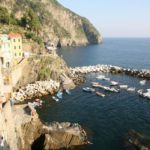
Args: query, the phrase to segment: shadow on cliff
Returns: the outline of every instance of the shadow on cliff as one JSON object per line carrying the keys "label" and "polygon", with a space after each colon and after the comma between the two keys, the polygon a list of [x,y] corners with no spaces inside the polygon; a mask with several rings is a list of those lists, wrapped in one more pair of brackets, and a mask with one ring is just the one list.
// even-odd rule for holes
{"label": "shadow on cliff", "polygon": [[31,147],[32,150],[44,150],[44,144],[45,138],[45,134],[42,134],[39,138],[34,141]]}

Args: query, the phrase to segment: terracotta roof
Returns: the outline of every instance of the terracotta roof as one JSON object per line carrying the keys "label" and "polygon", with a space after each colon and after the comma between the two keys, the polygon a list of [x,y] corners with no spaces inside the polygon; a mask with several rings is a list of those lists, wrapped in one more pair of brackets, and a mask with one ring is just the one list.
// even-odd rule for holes
{"label": "terracotta roof", "polygon": [[21,34],[17,33],[10,33],[7,35],[11,38],[21,37]]}

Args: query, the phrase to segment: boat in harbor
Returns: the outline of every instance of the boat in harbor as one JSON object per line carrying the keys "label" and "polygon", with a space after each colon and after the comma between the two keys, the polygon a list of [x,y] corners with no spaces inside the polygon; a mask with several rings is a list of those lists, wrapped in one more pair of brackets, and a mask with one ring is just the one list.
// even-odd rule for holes
{"label": "boat in harbor", "polygon": [[65,92],[69,95],[71,95],[71,93],[69,89],[65,89]]}
{"label": "boat in harbor", "polygon": [[100,75],[96,77],[97,79],[102,80],[110,81],[110,78],[106,78],[104,75]]}
{"label": "boat in harbor", "polygon": [[128,87],[128,85],[120,85],[118,86],[122,89],[127,89]]}
{"label": "boat in harbor", "polygon": [[57,103],[59,100],[57,97],[53,96],[52,95],[52,99],[56,101]]}
{"label": "boat in harbor", "polygon": [[145,85],[146,84],[146,80],[142,80],[139,82],[141,85]]}
{"label": "boat in harbor", "polygon": [[63,92],[62,91],[58,91],[56,95],[59,99],[62,99]]}
{"label": "boat in harbor", "polygon": [[139,95],[145,98],[146,98],[150,99],[150,89],[146,89],[146,90],[141,89],[137,91]]}
{"label": "boat in harbor", "polygon": [[120,90],[115,88],[112,88],[105,86],[100,85],[99,88],[104,89],[106,91],[113,92],[117,93],[121,91]]}
{"label": "boat in harbor", "polygon": [[84,90],[82,91],[87,92],[95,92],[95,89],[94,88],[86,87],[82,89]]}
{"label": "boat in harbor", "polygon": [[118,86],[119,84],[119,83],[115,81],[111,81],[111,84],[109,85],[114,86]]}
{"label": "boat in harbor", "polygon": [[98,91],[96,91],[96,95],[98,96],[105,97],[106,95]]}
{"label": "boat in harbor", "polygon": [[100,83],[98,82],[92,82],[92,87],[97,87],[95,88],[99,87]]}
{"label": "boat in harbor", "polygon": [[99,82],[90,82],[93,84],[99,84]]}
{"label": "boat in harbor", "polygon": [[131,87],[127,89],[127,91],[132,92],[133,92],[137,89],[133,87]]}

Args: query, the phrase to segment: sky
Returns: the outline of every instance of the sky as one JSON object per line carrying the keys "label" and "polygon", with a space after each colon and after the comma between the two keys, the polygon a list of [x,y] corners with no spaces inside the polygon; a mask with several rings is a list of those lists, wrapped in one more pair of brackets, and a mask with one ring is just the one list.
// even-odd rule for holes
{"label": "sky", "polygon": [[85,17],[89,19],[104,37],[150,37],[150,0],[58,0],[61,4],[80,15]]}

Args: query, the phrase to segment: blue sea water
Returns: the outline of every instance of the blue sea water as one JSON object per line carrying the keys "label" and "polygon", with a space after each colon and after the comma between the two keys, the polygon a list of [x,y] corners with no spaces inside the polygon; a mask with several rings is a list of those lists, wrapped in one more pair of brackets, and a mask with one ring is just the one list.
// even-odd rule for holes
{"label": "blue sea water", "polygon": [[63,48],[57,52],[63,56],[68,65],[73,66],[93,65],[98,64],[109,64],[116,65],[124,67],[128,67],[142,69],[140,68],[150,69],[150,38],[106,38],[108,39],[104,39],[103,43],[99,45],[93,45],[84,47],[70,48]]}
{"label": "blue sea water", "polygon": [[[98,97],[93,93],[86,93],[82,91],[82,88],[86,86],[91,86],[91,81],[98,81],[104,85],[109,85],[108,81],[100,81],[96,79],[97,74],[88,74],[87,77],[86,83],[83,84],[71,91],[72,95],[63,94],[63,98],[60,102],[56,102],[51,99],[51,96],[46,96],[42,98],[45,102],[43,106],[43,109],[39,109],[38,111],[42,120],[46,122],[56,121],[60,121],[78,122],[87,131],[89,139],[94,144],[76,149],[91,150],[123,150],[123,143],[124,137],[128,130],[133,129],[146,135],[150,136],[150,102],[146,99],[138,96],[137,92],[128,92],[122,89],[120,93],[111,93],[98,89],[96,89],[106,94],[105,98]],[[68,65],[73,66],[91,65],[100,64],[110,64],[127,67],[143,69],[145,68],[150,69],[150,39],[104,39],[103,44],[84,47],[72,48],[64,48],[59,51],[59,55],[63,55],[63,57],[66,61]],[[138,83],[141,79],[125,75],[119,75],[105,74],[105,76],[122,84],[127,84],[132,87],[136,87],[136,89],[142,89],[150,88],[150,81],[146,81],[146,85],[142,86]]]}

